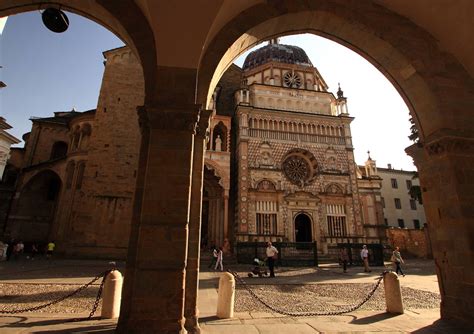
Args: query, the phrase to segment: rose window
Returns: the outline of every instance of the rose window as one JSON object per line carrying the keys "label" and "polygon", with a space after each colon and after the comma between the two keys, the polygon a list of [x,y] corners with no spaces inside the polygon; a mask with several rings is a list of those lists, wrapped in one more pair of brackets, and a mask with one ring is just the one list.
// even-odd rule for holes
{"label": "rose window", "polygon": [[288,179],[292,182],[296,184],[300,184],[305,181],[309,177],[310,169],[309,165],[304,158],[297,156],[290,156],[283,164],[283,170]]}
{"label": "rose window", "polygon": [[317,172],[317,164],[316,160],[313,155],[309,152],[305,150],[299,149],[292,149],[286,156],[282,163],[282,170],[287,179],[292,183],[302,187],[311,183],[315,179]]}

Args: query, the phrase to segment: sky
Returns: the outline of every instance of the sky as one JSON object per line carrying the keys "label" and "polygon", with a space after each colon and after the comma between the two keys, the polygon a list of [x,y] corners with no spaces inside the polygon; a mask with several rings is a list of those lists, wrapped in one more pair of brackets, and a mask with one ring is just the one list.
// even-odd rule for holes
{"label": "sky", "polygon": [[[40,12],[36,11],[9,17],[0,38],[0,80],[6,83],[7,87],[0,90],[0,114],[14,128],[8,131],[18,138],[31,129],[30,117],[51,117],[55,111],[67,111],[73,108],[78,111],[83,111],[96,108],[104,68],[102,51],[122,46],[123,42],[110,32],[96,23],[71,13],[67,13],[70,21],[69,29],[63,34],[53,33],[43,26]],[[415,170],[412,160],[403,150],[412,143],[408,139],[410,125],[408,109],[400,96],[391,83],[372,65],[356,53],[341,45],[321,37],[309,34],[282,37],[279,43],[299,46],[303,48],[328,85],[329,91],[335,94],[339,83],[347,98],[350,116],[355,118],[351,126],[356,163],[363,164],[367,158],[367,150],[380,167],[386,167],[389,162],[394,169]],[[236,64],[241,66],[250,49],[236,60]]]}

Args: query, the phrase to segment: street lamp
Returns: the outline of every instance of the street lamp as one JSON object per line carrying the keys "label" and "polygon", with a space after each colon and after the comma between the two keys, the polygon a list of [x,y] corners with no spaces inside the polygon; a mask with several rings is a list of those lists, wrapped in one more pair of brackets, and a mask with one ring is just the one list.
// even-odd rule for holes
{"label": "street lamp", "polygon": [[42,13],[42,20],[45,26],[50,30],[56,33],[61,33],[67,30],[69,25],[69,21],[65,13],[58,9],[54,8],[46,8]]}

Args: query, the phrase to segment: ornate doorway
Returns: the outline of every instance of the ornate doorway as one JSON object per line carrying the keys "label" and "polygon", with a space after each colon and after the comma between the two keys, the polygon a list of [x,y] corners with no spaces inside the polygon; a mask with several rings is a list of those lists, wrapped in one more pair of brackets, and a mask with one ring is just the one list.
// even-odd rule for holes
{"label": "ornate doorway", "polygon": [[295,241],[298,242],[312,242],[312,235],[311,220],[307,214],[301,213],[296,216],[294,221],[295,235]]}

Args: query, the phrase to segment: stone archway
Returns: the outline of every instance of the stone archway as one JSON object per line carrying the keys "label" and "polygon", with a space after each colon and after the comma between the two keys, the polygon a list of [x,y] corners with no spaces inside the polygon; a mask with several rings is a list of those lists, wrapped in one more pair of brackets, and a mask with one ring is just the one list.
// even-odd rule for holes
{"label": "stone archway", "polygon": [[[386,1],[296,1],[289,0],[256,2],[246,1],[222,1],[218,7],[213,3],[191,2],[174,6],[166,6],[164,1],[58,0],[57,4],[91,15],[122,36],[137,54],[142,62],[146,86],[146,107],[140,109],[142,140],[133,218],[122,311],[118,332],[142,331],[183,332],[182,298],[184,293],[183,280],[188,277],[187,256],[189,212],[194,203],[201,203],[202,163],[194,170],[192,159],[202,154],[202,150],[195,150],[194,141],[200,106],[204,104],[216,67],[221,74],[235,56],[225,54],[229,47],[237,54],[257,42],[270,36],[300,32],[313,32],[332,39],[355,50],[379,68],[395,86],[408,104],[419,128],[423,147],[414,149],[424,190],[427,215],[433,232],[432,240],[441,286],[443,317],[472,321],[473,306],[472,297],[465,293],[472,285],[472,227],[474,223],[470,208],[474,184],[463,182],[474,172],[473,131],[473,80],[457,59],[444,50],[428,32],[420,28],[420,16],[415,20],[396,14],[383,5]],[[6,8],[15,5],[38,7],[27,0],[11,0],[0,5],[0,14],[14,14],[16,9]],[[193,40],[164,44],[168,40],[192,35]],[[196,182],[195,190],[190,204],[190,179]],[[157,44],[160,48],[160,67],[156,66]],[[183,24],[177,26],[174,17],[184,17]],[[161,289],[154,288],[156,280],[161,282]],[[452,40],[461,42],[469,40],[459,37]],[[157,250],[156,242],[163,246]],[[152,29],[148,23],[155,22]],[[413,13],[418,7],[411,7]]]}
{"label": "stone archway", "polygon": [[54,172],[50,170],[45,170],[33,176],[22,188],[15,207],[14,215],[10,216],[8,224],[11,229],[9,231],[12,237],[18,239],[29,242],[31,241],[38,242],[47,242],[51,236],[52,228],[56,215],[56,211],[62,185],[60,177]]}
{"label": "stone archway", "polygon": [[[467,264],[474,259],[471,234],[474,219],[466,208],[470,206],[474,185],[464,186],[458,175],[466,175],[465,171],[473,172],[474,152],[473,146],[474,138],[474,81],[461,62],[442,49],[436,39],[427,32],[404,17],[370,1],[343,3],[329,0],[324,2],[295,3],[291,1],[268,2],[256,5],[244,11],[225,26],[208,45],[201,59],[197,100],[206,105],[211,99],[214,88],[222,74],[232,63],[235,58],[249,48],[271,37],[307,32],[319,35],[337,42],[353,50],[370,62],[383,73],[398,91],[406,103],[418,129],[420,142],[406,150],[413,157],[418,168],[423,191],[425,207],[442,296],[441,311],[442,317],[472,323],[473,299],[460,292],[467,289],[474,283],[472,278],[466,279],[456,274],[460,270],[472,273],[472,268]],[[450,196],[446,201],[446,188],[448,184]],[[458,258],[471,259],[460,264]]]}
{"label": "stone archway", "polygon": [[299,214],[295,216],[294,220],[295,242],[311,242],[313,241],[312,232],[312,223],[310,218],[307,214],[303,213],[299,213]]}

